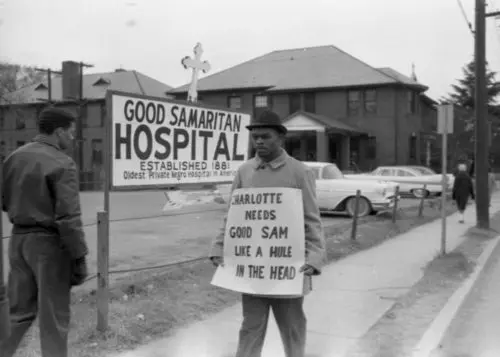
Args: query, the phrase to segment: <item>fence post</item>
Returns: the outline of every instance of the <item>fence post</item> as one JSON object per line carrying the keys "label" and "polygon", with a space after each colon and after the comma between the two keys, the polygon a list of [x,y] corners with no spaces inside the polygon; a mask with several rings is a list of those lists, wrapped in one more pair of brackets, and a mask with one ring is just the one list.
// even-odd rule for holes
{"label": "fence post", "polygon": [[362,191],[358,190],[356,192],[355,202],[354,213],[352,221],[351,240],[356,240],[357,234],[357,223],[359,212],[359,203],[361,192]]}
{"label": "fence post", "polygon": [[[423,210],[425,198],[425,195],[422,195],[419,206],[418,215],[420,218],[423,214]],[[424,184],[423,188],[424,194],[426,190],[426,184]]]}
{"label": "fence post", "polygon": [[[3,213],[0,209],[0,341],[7,339],[11,333],[10,317],[9,308],[9,302],[7,293],[7,289],[6,285],[4,281],[4,255],[3,246],[4,242],[3,235]],[[2,175],[3,165],[3,157],[1,152],[0,154],[0,186],[1,188],[3,173]],[[2,207],[2,197],[0,194],[0,207]]]}
{"label": "fence post", "polygon": [[109,218],[108,212],[104,211],[99,211],[97,214],[97,270],[97,330],[103,332],[107,330],[108,326],[109,300],[109,281],[108,283],[109,275],[109,238],[108,234]]}
{"label": "fence post", "polygon": [[395,223],[396,221],[396,217],[398,208],[399,196],[399,184],[395,189],[395,198],[392,215],[392,223]]}

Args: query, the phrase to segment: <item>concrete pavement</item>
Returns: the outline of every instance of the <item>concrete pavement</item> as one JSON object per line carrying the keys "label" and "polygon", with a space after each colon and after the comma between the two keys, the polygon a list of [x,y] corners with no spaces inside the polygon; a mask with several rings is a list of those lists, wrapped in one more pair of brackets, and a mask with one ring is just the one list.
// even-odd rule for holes
{"label": "concrete pavement", "polygon": [[[436,220],[399,236],[377,247],[355,254],[325,267],[322,275],[314,279],[314,291],[305,299],[305,308],[308,319],[308,330],[307,357],[318,357],[343,356],[393,304],[394,300],[408,291],[422,277],[422,269],[439,254],[440,244],[441,220]],[[120,357],[225,357],[234,356],[241,319],[241,306],[237,304],[206,320],[184,328],[171,337],[157,341],[133,351],[121,354]],[[475,208],[471,204],[466,213],[466,224],[459,224],[457,213],[448,217],[447,238],[447,248],[450,252],[465,240],[464,234],[475,221]],[[278,331],[273,318],[271,317],[264,350],[262,357],[283,357],[284,353]],[[500,195],[497,191],[492,200],[491,213],[500,211]]]}
{"label": "concrete pavement", "polygon": [[[465,356],[490,357],[500,356],[500,340],[497,335],[500,328],[499,312],[500,308],[500,278],[500,249],[498,238],[488,244],[495,247],[490,258],[485,262],[483,270],[471,287],[470,291],[466,292],[465,298],[451,319],[449,326],[444,326],[445,330],[444,336],[435,345],[434,350],[429,354],[425,357],[442,357]],[[429,332],[433,335],[436,331],[431,328]]]}

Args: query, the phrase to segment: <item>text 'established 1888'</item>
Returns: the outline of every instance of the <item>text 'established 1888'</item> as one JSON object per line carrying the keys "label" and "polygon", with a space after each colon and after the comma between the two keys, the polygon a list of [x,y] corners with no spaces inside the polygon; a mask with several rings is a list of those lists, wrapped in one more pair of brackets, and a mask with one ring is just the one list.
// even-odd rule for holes
{"label": "text 'established 1888'", "polygon": [[112,93],[111,97],[111,135],[112,187],[159,186],[181,184],[231,182],[238,168],[247,158],[249,136],[246,127],[250,121],[250,115],[246,114],[194,105],[177,103],[157,98],[147,98]]}

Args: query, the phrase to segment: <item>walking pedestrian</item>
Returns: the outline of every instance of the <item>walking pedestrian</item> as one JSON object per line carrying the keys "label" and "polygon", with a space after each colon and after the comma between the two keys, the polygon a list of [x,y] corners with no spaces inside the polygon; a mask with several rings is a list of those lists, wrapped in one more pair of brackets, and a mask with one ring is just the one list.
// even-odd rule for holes
{"label": "walking pedestrian", "polygon": [[469,175],[472,178],[476,177],[475,176],[475,159],[472,159],[471,161],[470,159]]}
{"label": "walking pedestrian", "polygon": [[70,113],[59,108],[49,107],[41,112],[38,122],[39,135],[31,142],[17,149],[7,157],[4,164],[2,193],[4,210],[13,225],[11,238],[9,242],[8,255],[10,266],[8,281],[8,293],[10,306],[11,336],[0,344],[0,357],[13,357],[23,337],[38,315],[39,320],[42,357],[68,357],[67,341],[70,318],[70,287],[82,284],[87,276],[86,255],[88,251],[82,228],[78,180],[75,162],[64,151],[71,146],[73,139],[75,117]]}
{"label": "walking pedestrian", "polygon": [[454,180],[453,188],[452,193],[452,198],[455,202],[457,206],[458,210],[460,214],[460,218],[459,223],[465,223],[464,214],[470,196],[473,200],[475,198],[474,194],[473,183],[471,178],[467,172],[467,166],[464,164],[458,164],[458,171]]}
{"label": "walking pedestrian", "polygon": [[[304,273],[303,294],[296,296],[285,296],[242,294],[242,301],[243,320],[239,335],[239,340],[236,357],[260,357],[264,342],[270,310],[272,310],[278,326],[284,346],[286,357],[304,357],[306,340],[306,318],[303,308],[304,296],[312,290],[312,275],[320,275],[325,255],[325,241],[316,197],[314,172],[304,164],[288,155],[282,147],[283,140],[287,131],[277,114],[269,110],[264,112],[247,127],[250,131],[253,144],[256,149],[256,156],[240,166],[233,182],[232,189],[245,188],[279,187],[288,188],[298,188],[302,190],[305,228],[306,254],[306,263],[300,270]],[[223,247],[225,228],[224,222],[221,232],[214,242],[210,256],[215,265],[223,264]]]}

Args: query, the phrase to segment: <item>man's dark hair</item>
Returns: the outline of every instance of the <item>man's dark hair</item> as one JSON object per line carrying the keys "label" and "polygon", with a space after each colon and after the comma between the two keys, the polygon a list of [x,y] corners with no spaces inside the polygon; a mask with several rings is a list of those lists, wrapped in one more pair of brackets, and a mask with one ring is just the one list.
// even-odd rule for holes
{"label": "man's dark hair", "polygon": [[56,129],[60,128],[67,129],[75,122],[76,118],[73,114],[66,110],[51,106],[42,110],[39,116],[38,121],[38,128],[40,133],[43,134],[49,135],[53,134]]}

